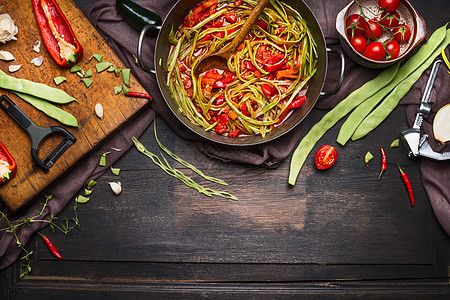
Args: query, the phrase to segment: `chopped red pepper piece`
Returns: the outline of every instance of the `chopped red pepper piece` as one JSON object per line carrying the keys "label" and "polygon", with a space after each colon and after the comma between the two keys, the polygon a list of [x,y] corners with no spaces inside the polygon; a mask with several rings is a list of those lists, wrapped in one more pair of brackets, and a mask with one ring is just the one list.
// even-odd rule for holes
{"label": "chopped red pepper piece", "polygon": [[279,123],[282,121],[289,110],[294,108],[298,108],[302,106],[306,99],[306,97],[307,96],[303,95],[296,98],[289,104],[280,117],[278,123]]}
{"label": "chopped red pepper piece", "polygon": [[263,29],[267,31],[268,25],[268,24],[260,20],[256,20],[255,22],[255,26],[256,25]]}
{"label": "chopped red pepper piece", "polygon": [[70,25],[57,3],[53,0],[32,0],[33,7],[35,15],[44,43],[50,54],[57,64],[63,67],[69,67],[73,65],[81,59],[83,54],[83,49],[82,47],[76,38]]}
{"label": "chopped red pepper piece", "polygon": [[3,184],[7,182],[16,174],[17,168],[16,162],[10,153],[1,141],[0,143],[0,184]]}

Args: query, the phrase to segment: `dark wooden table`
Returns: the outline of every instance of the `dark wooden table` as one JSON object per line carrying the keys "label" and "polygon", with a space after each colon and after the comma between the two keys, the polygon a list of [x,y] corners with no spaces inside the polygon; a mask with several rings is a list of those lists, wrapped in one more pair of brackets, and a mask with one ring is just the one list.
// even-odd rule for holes
{"label": "dark wooden table", "polygon": [[[339,160],[334,167],[325,172],[318,172],[310,155],[302,170],[296,187],[288,187],[289,158],[274,170],[224,163],[206,158],[189,142],[178,137],[161,119],[157,119],[159,138],[163,144],[206,173],[222,178],[230,184],[226,190],[241,198],[238,202],[203,196],[167,175],[133,148],[114,165],[122,169],[119,178],[109,173],[100,178],[89,203],[78,207],[78,217],[82,227],[66,237],[47,228],[43,230],[64,255],[64,261],[56,260],[36,235],[30,241],[26,249],[33,250],[32,273],[20,279],[20,261],[0,272],[0,299],[21,299],[168,298],[184,299],[199,298],[223,298],[258,299],[268,295],[274,298],[358,297],[383,298],[450,298],[450,239],[437,222],[420,179],[419,162],[408,159],[403,148],[387,149],[390,163],[382,181],[376,180],[379,168],[379,146],[387,147],[398,135],[398,131],[406,127],[404,107],[398,107],[390,117],[367,138],[348,144],[345,148],[338,148]],[[410,0],[426,21],[430,32],[443,25],[450,15],[450,8],[445,1]],[[397,161],[408,172],[416,195],[416,206],[412,209],[396,168]],[[151,126],[140,140],[152,152],[159,153]],[[123,191],[119,197],[111,194],[107,181],[122,181]],[[338,126],[324,136],[320,143],[335,144]],[[307,122],[308,129],[324,115],[324,111],[314,110]],[[369,168],[364,167],[363,157],[368,150],[376,155]],[[60,214],[59,219],[73,217],[73,202]],[[76,0],[81,9],[93,0]]]}

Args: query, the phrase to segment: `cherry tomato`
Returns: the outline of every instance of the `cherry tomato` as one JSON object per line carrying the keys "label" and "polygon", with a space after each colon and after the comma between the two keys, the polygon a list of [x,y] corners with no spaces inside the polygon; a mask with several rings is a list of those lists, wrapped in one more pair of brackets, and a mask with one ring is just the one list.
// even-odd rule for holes
{"label": "cherry tomato", "polygon": [[379,38],[382,34],[383,32],[383,28],[378,24],[378,20],[375,19],[369,20],[368,19],[367,26],[364,32],[364,36],[371,39],[375,39]]}
{"label": "cherry tomato", "polygon": [[363,34],[367,26],[362,16],[358,14],[352,14],[347,18],[345,22],[345,26],[347,34],[349,37]]}
{"label": "cherry tomato", "polygon": [[400,52],[400,48],[399,44],[395,39],[391,39],[386,45],[386,58],[387,60],[396,58],[399,54]]}
{"label": "cherry tomato", "polygon": [[383,12],[380,17],[379,23],[383,26],[390,28],[394,28],[398,26],[400,18],[400,14],[399,16],[398,12],[390,13]]}
{"label": "cherry tomato", "polygon": [[367,41],[366,38],[360,35],[357,35],[352,38],[350,35],[349,40],[354,49],[358,52],[362,54],[363,54],[365,49],[367,45]]}
{"label": "cherry tomato", "polygon": [[394,12],[398,9],[400,2],[400,0],[378,0],[378,6],[388,13],[392,13]]}
{"label": "cherry tomato", "polygon": [[370,59],[380,61],[383,59],[386,53],[386,52],[383,46],[380,42],[373,42],[369,44],[368,44],[363,55]]}
{"label": "cherry tomato", "polygon": [[410,38],[411,34],[410,28],[405,24],[399,24],[398,27],[394,28],[393,31],[394,38],[400,43],[402,43],[406,41]]}
{"label": "cherry tomato", "polygon": [[317,151],[315,155],[315,163],[317,168],[320,169],[327,169],[331,167],[336,161],[338,157],[338,155],[337,150],[333,147],[329,145],[322,145]]}

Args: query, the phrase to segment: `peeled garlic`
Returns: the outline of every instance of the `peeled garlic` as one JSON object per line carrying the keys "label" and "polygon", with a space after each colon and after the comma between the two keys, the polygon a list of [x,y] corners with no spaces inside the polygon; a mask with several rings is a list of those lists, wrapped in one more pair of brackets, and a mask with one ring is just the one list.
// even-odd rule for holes
{"label": "peeled garlic", "polygon": [[41,42],[38,40],[34,43],[33,50],[34,51],[37,53],[41,52],[40,51],[40,46]]}
{"label": "peeled garlic", "polygon": [[38,67],[42,65],[43,61],[43,56],[38,56],[40,57],[33,58],[31,61],[31,63]]}
{"label": "peeled garlic", "polygon": [[9,72],[12,72],[10,73],[18,71],[21,67],[23,65],[10,65],[8,68]]}
{"label": "peeled garlic", "polygon": [[15,58],[10,52],[2,50],[0,50],[0,59],[6,61],[10,61],[15,60]]}
{"label": "peeled garlic", "polygon": [[18,30],[17,26],[14,25],[14,21],[11,18],[9,14],[1,14],[0,17],[0,42],[5,43],[11,40],[16,40],[18,39],[14,36],[17,34]]}
{"label": "peeled garlic", "polygon": [[115,194],[118,195],[120,194],[122,190],[121,185],[121,183],[119,182],[108,182],[110,186],[110,187]]}
{"label": "peeled garlic", "polygon": [[97,116],[101,119],[103,118],[103,108],[101,104],[99,103],[98,102],[95,106],[95,112]]}
{"label": "peeled garlic", "polygon": [[450,104],[448,104],[439,109],[435,116],[433,123],[433,132],[436,140],[437,140],[442,143],[444,143],[448,141],[450,141]]}

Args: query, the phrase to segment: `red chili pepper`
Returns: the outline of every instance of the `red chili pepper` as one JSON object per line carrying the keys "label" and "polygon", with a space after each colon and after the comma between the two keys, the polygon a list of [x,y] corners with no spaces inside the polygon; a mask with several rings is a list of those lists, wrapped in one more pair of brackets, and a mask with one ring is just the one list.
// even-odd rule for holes
{"label": "red chili pepper", "polygon": [[305,94],[294,99],[287,107],[283,112],[279,119],[278,123],[282,122],[282,121],[289,110],[294,108],[298,108],[302,106],[306,99],[306,98]]}
{"label": "red chili pepper", "polygon": [[45,45],[51,55],[57,64],[63,67],[70,67],[80,60],[83,54],[83,48],[77,40],[71,27],[55,0],[32,0],[33,7],[36,19]]}
{"label": "red chili pepper", "polygon": [[56,257],[62,260],[63,260],[63,258],[62,256],[57,250],[53,244],[48,238],[48,237],[38,232],[41,236],[43,240],[46,244],[52,254]]}
{"label": "red chili pepper", "polygon": [[16,174],[17,168],[16,162],[10,153],[1,141],[0,143],[0,184],[3,184],[7,182]]}
{"label": "red chili pepper", "polygon": [[142,98],[146,98],[151,100],[152,98],[151,96],[145,93],[129,91],[125,93],[126,96],[131,97]]}
{"label": "red chili pepper", "polygon": [[381,177],[381,176],[386,169],[387,167],[387,160],[384,148],[382,147],[380,147],[381,155],[381,169],[378,178],[379,181]]}
{"label": "red chili pepper", "polygon": [[411,206],[414,207],[414,197],[412,188],[411,183],[406,173],[400,168],[399,164],[397,164],[398,166],[399,172],[400,170],[401,177],[407,189],[409,195]]}

